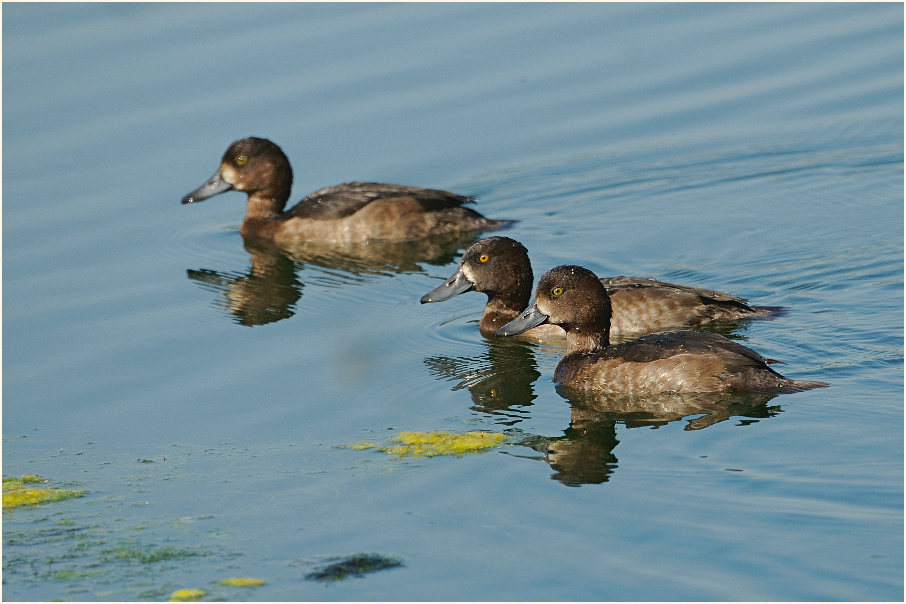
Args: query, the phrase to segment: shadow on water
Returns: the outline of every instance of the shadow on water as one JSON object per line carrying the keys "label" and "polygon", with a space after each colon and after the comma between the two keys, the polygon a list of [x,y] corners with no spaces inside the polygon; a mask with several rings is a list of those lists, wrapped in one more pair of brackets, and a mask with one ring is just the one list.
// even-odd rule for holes
{"label": "shadow on water", "polygon": [[557,392],[569,401],[571,408],[570,425],[560,437],[529,436],[520,443],[538,451],[554,471],[552,478],[568,486],[605,483],[619,465],[614,451],[619,442],[616,436],[616,425],[622,422],[627,428],[648,427],[655,428],[688,418],[685,430],[703,429],[734,417],[741,417],[740,425],[746,425],[782,412],[781,407],[768,405],[775,395],[742,392],[732,393],[662,394],[644,397],[628,395],[606,395],[573,390],[557,385]]}
{"label": "shadow on water", "polygon": [[442,267],[455,260],[459,252],[477,239],[479,233],[458,233],[442,235],[411,241],[373,241],[365,243],[336,244],[312,242],[302,242],[291,247],[279,247],[259,240],[244,239],[244,247],[250,255],[250,267],[243,271],[221,271],[210,269],[187,269],[187,276],[204,288],[221,295],[216,304],[225,310],[238,324],[250,326],[273,323],[293,316],[304,286],[297,273],[307,267],[314,267],[324,272],[328,281],[337,284],[354,284],[369,276],[390,276],[396,274],[422,272],[421,262]]}

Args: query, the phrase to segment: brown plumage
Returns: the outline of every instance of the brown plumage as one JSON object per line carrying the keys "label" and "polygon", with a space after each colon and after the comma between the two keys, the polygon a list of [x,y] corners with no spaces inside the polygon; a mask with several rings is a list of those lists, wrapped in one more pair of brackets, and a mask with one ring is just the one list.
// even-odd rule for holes
{"label": "brown plumage", "polygon": [[463,205],[474,202],[471,198],[440,190],[382,183],[354,182],[323,188],[308,195],[294,207],[284,211],[292,186],[292,171],[289,161],[277,145],[266,139],[252,137],[236,141],[227,149],[216,172],[208,181],[182,199],[183,204],[197,202],[232,189],[248,194],[247,212],[239,231],[245,237],[273,241],[279,244],[290,244],[302,241],[353,242],[372,240],[407,240],[448,233],[490,230],[506,226],[507,221],[490,220]]}
{"label": "brown plumage", "polygon": [[558,365],[554,375],[555,381],[570,387],[603,392],[635,394],[742,391],[772,393],[789,393],[827,386],[825,382],[788,379],[768,367],[769,361],[751,349],[717,334],[688,330],[683,330],[654,334],[613,346],[609,342],[611,308],[607,290],[593,272],[579,266],[559,266],[546,273],[539,281],[533,304],[518,317],[500,329],[497,335],[513,335],[547,322],[561,326],[566,331],[567,353]]}
{"label": "brown plumage", "polygon": [[[730,321],[770,316],[780,311],[778,307],[757,307],[748,305],[744,299],[717,291],[668,283],[651,279],[621,276],[601,279],[609,295],[612,308],[610,331],[611,336],[637,335],[678,328],[699,326],[714,321]],[[526,308],[531,296],[533,273],[526,248],[519,242],[507,237],[496,236],[479,240],[466,250],[455,273],[444,283],[421,298],[422,303],[445,300],[460,293],[473,290],[487,294],[488,300],[479,324],[481,332],[492,334]],[[563,334],[562,329],[549,324],[536,327],[527,334],[536,339]]]}

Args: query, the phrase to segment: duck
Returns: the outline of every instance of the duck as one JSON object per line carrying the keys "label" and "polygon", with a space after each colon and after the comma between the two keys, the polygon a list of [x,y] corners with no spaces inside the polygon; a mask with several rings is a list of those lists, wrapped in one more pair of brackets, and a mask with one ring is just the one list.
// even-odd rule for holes
{"label": "duck", "polygon": [[788,379],[768,366],[779,361],[767,359],[750,348],[715,333],[690,330],[677,330],[651,334],[613,346],[609,340],[611,305],[607,289],[593,271],[578,265],[561,265],[545,273],[538,282],[533,302],[515,319],[499,329],[496,335],[511,336],[548,322],[565,329],[567,342],[566,353],[556,367],[554,381],[568,388],[607,394],[653,395],[662,393],[755,392],[770,394],[792,393],[829,386],[826,382]]}
{"label": "duck", "polygon": [[[750,306],[745,299],[717,291],[669,283],[647,278],[619,276],[600,279],[608,293],[612,310],[610,333],[615,338],[629,337],[671,329],[701,326],[711,322],[771,317],[782,312],[782,308]],[[492,335],[505,324],[514,319],[527,307],[532,294],[533,274],[527,250],[520,242],[506,236],[494,236],[478,240],[465,251],[454,274],[436,288],[421,297],[420,303],[440,302],[469,291],[486,293],[488,300],[478,325],[482,333]],[[562,329],[551,323],[535,328],[526,334],[530,339],[544,340],[565,334]]]}
{"label": "duck", "polygon": [[475,202],[473,198],[441,190],[394,184],[367,182],[350,182],[313,191],[289,210],[283,210],[290,195],[293,176],[289,160],[278,145],[265,138],[249,137],[233,142],[226,150],[216,171],[206,182],[182,198],[181,204],[197,203],[231,190],[245,192],[248,197],[246,214],[239,230],[242,237],[290,245],[297,242],[314,241],[334,243],[366,242],[370,240],[412,240],[442,234],[500,229],[513,221],[491,220],[464,205]]}

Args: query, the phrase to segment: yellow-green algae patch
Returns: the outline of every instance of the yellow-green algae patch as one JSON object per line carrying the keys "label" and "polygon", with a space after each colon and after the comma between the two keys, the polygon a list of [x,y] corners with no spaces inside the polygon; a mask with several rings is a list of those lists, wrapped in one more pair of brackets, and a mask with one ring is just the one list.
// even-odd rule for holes
{"label": "yellow-green algae patch", "polygon": [[197,601],[207,593],[200,589],[180,589],[173,592],[170,596],[170,601],[179,602]]}
{"label": "yellow-green algae patch", "polygon": [[221,585],[235,587],[255,587],[264,585],[265,581],[261,579],[248,577],[233,577],[219,581]]}
{"label": "yellow-green algae patch", "polygon": [[2,478],[2,509],[9,509],[46,503],[84,496],[86,491],[54,488],[32,485],[46,484],[47,480],[35,474],[29,474],[19,477]]}
{"label": "yellow-green algae patch", "polygon": [[507,439],[506,434],[475,431],[462,433],[436,432],[413,432],[405,431],[390,439],[393,444],[380,448],[380,450],[399,457],[431,457],[441,455],[462,455],[484,451],[499,445]]}
{"label": "yellow-green algae patch", "polygon": [[358,443],[354,443],[343,445],[343,448],[346,448],[356,450],[362,450],[376,447],[377,445],[373,443],[365,442],[360,442]]}

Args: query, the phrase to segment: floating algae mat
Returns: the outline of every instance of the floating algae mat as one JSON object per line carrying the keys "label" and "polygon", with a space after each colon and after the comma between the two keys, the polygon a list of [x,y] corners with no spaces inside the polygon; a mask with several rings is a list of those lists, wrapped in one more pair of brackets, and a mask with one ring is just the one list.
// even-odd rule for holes
{"label": "floating algae mat", "polygon": [[[205,590],[196,588],[184,588],[172,592],[169,597],[169,601],[174,602],[188,602],[197,601],[209,595]],[[224,580],[217,581],[217,585],[229,587],[259,587],[265,585],[265,581],[261,579],[248,577],[232,577]],[[213,593],[210,599],[215,600],[223,600],[227,599],[221,595]]]}
{"label": "floating algae mat", "polygon": [[35,474],[30,474],[19,477],[2,478],[2,506],[4,510],[35,505],[84,496],[85,491],[79,490],[71,490],[46,487],[47,480]]}
{"label": "floating algae mat", "polygon": [[369,573],[402,566],[402,561],[392,558],[375,554],[358,554],[348,556],[330,564],[317,571],[306,574],[305,579],[323,581],[341,581],[350,576],[361,577]]}
{"label": "floating algae mat", "polygon": [[195,550],[170,546],[156,547],[136,542],[124,542],[114,547],[102,550],[102,554],[105,560],[110,561],[117,560],[129,563],[146,564],[206,555],[206,553]]}
{"label": "floating algae mat", "polygon": [[202,589],[195,589],[187,588],[185,589],[180,589],[173,592],[170,596],[169,601],[176,602],[183,602],[198,601],[207,594]]}
{"label": "floating algae mat", "polygon": [[[504,442],[507,438],[506,434],[498,433],[474,431],[463,433],[435,432],[413,432],[405,431],[390,439],[391,444],[380,446],[378,450],[400,457],[431,457],[441,455],[460,455],[481,452],[497,446]],[[379,447],[371,443],[356,443],[347,446],[347,448],[364,449]]]}
{"label": "floating algae mat", "polygon": [[221,585],[232,587],[256,587],[265,585],[265,581],[261,579],[249,577],[233,577],[219,581]]}

